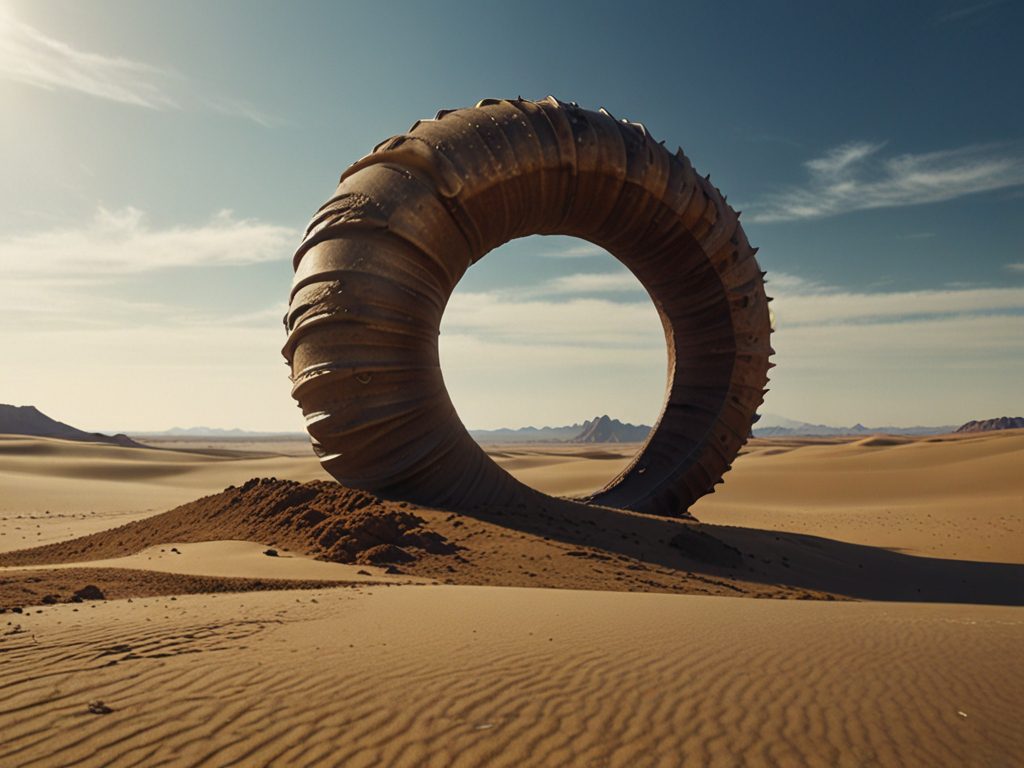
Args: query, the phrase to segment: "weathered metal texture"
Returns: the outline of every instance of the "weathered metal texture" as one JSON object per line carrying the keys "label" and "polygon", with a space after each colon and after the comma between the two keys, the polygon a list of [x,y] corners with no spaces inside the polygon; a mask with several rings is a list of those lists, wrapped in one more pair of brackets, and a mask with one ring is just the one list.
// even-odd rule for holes
{"label": "weathered metal texture", "polygon": [[630,269],[648,291],[662,319],[668,345],[669,373],[663,413],[636,459],[605,488],[584,501],[663,515],[679,515],[721,480],[747,438],[765,390],[771,353],[769,312],[762,274],[735,212],[708,179],[698,176],[681,149],[672,155],[643,126],[549,98],[543,101],[483,100],[474,108],[445,111],[384,142],[344,172],[334,195],[315,215],[294,258],[295,276],[285,323],[290,336],[283,352],[292,369],[293,390],[324,468],[346,485],[423,504],[462,509],[514,500],[526,490],[479,449],[460,421],[444,386],[438,355],[439,325],[448,299],[464,272],[487,252],[514,238],[536,234],[574,235],[608,250]]}

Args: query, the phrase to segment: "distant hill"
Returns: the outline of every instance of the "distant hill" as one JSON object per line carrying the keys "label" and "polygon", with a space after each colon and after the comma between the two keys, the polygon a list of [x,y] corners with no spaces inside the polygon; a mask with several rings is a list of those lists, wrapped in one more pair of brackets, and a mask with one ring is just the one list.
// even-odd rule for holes
{"label": "distant hill", "polygon": [[615,419],[611,419],[607,414],[589,421],[585,422],[580,433],[573,438],[571,442],[584,443],[624,443],[641,442],[646,439],[651,429],[651,426],[627,424]]}
{"label": "distant hill", "polygon": [[470,434],[478,443],[520,443],[543,442],[575,443],[584,442],[642,442],[652,428],[648,426],[627,424],[604,415],[581,423],[555,427],[548,426],[542,427],[505,428],[490,430],[470,430]]}
{"label": "distant hill", "polygon": [[910,436],[948,433],[954,431],[954,425],[897,427],[889,425],[885,426],[867,427],[859,423],[852,426],[834,426],[797,421],[783,417],[766,414],[756,422],[753,431],[754,437],[766,437],[807,436],[814,437],[871,435],[876,434],[906,435]]}
{"label": "distant hill", "polygon": [[109,436],[104,434],[86,432],[54,419],[42,413],[35,406],[17,406],[6,404],[0,404],[0,434],[10,434],[54,438],[85,442],[104,443],[126,447],[142,447],[126,435],[120,434]]}
{"label": "distant hill", "polygon": [[1001,430],[1012,429],[1024,429],[1024,417],[1003,417],[984,420],[973,420],[966,423],[959,427],[955,432],[964,433]]}
{"label": "distant hill", "polygon": [[579,422],[568,426],[556,427],[544,427],[502,428],[490,430],[469,430],[471,437],[479,443],[519,443],[542,442],[568,442],[579,433],[583,427]]}

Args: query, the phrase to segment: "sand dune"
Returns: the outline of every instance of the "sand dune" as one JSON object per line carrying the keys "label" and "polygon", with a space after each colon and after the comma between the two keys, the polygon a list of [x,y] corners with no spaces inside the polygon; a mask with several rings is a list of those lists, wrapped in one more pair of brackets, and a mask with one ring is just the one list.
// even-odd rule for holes
{"label": "sand dune", "polygon": [[[1024,563],[1024,472],[1024,431],[919,438],[887,437],[840,439],[789,438],[752,441],[716,493],[699,501],[691,512],[707,523],[803,533],[934,557]],[[34,438],[0,437],[0,551],[71,538],[122,524],[261,475],[305,481],[326,478],[314,457],[273,455],[274,442],[256,445],[234,442],[218,449],[212,440],[185,450],[143,450]],[[583,495],[602,486],[628,463],[638,446],[626,445],[605,447],[540,444],[487,447],[496,461],[525,482],[544,492],[563,495]]]}
{"label": "sand dune", "polygon": [[502,467],[526,484],[548,494],[563,496],[582,496],[597,490],[617,475],[629,462],[639,449],[640,444],[617,444],[605,446],[585,445],[527,444],[517,445],[484,446],[487,453]]}
{"label": "sand dune", "polygon": [[103,530],[158,512],[256,476],[279,476],[303,481],[327,478],[313,455],[294,457],[247,451],[242,443],[218,450],[169,450],[120,447],[43,438],[0,435],[0,552],[71,538]]}
{"label": "sand dune", "polygon": [[[332,484],[248,483],[155,516],[154,511],[263,473],[305,481],[321,476],[314,459],[202,445],[176,452],[0,438],[1,515],[0,572],[0,765],[337,765],[456,766],[1011,765],[1024,750],[1018,719],[1024,707],[1024,589],[1022,432],[919,439],[754,440],[718,494],[697,504],[698,524],[540,499],[532,508],[482,509],[469,516],[375,500]],[[539,446],[492,449],[508,470],[553,493],[584,493],[603,484],[629,461],[634,446]],[[325,563],[379,551],[381,534],[410,554],[397,575],[381,565]],[[89,579],[113,599],[36,607],[48,593],[62,603]],[[262,554],[272,542],[286,558]],[[30,552],[1,552],[50,541]],[[51,511],[32,505],[55,498]]]}
{"label": "sand dune", "polygon": [[403,573],[447,583],[797,598],[857,598],[1024,605],[1024,565],[962,561],[921,557],[799,534],[703,524],[588,506],[539,496],[534,504],[518,503],[511,508],[491,507],[466,515],[386,501],[332,483],[261,480],[194,501],[173,510],[90,536],[0,555],[0,565],[15,567],[48,564],[72,564],[125,556],[168,542],[197,542],[225,539],[253,540],[329,561],[396,564]]}
{"label": "sand dune", "polygon": [[1017,609],[939,605],[804,603],[660,595],[464,587],[403,587],[399,588],[148,599],[99,605],[84,612],[65,605],[19,619],[21,632],[1,636],[0,765],[197,765],[478,766],[880,765],[1009,766],[1024,750],[1018,715],[1024,707],[1024,620]]}
{"label": "sand dune", "polygon": [[879,437],[851,441],[825,440],[755,440],[736,463],[725,484],[693,506],[692,514],[707,523],[803,533],[932,557],[1024,564],[1024,430],[1009,431],[915,438]]}

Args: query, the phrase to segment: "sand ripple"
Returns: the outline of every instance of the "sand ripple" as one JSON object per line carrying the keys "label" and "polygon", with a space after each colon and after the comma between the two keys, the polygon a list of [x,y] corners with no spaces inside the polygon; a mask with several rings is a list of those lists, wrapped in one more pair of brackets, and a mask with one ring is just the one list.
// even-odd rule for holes
{"label": "sand ripple", "polygon": [[[917,765],[1010,765],[1024,750],[1018,719],[1024,708],[1024,611],[1009,607],[800,602],[475,587],[393,587],[311,594],[307,592],[145,600],[101,605],[80,620],[68,605],[20,618],[25,631],[0,637],[0,765],[553,766],[805,765],[812,766]],[[114,711],[105,715],[89,714],[87,703],[100,699]]]}

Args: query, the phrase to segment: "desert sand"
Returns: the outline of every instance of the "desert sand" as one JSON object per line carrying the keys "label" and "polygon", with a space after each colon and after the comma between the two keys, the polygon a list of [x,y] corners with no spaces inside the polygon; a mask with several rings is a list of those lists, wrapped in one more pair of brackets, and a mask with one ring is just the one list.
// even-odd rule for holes
{"label": "desert sand", "polygon": [[1024,429],[915,438],[880,436],[849,441],[812,440],[753,440],[724,485],[700,501],[690,510],[704,522],[803,533],[931,557],[1013,563],[1024,561]]}
{"label": "desert sand", "polygon": [[[274,454],[273,446],[177,446],[149,450],[0,437],[0,687],[0,765],[738,765],[1012,765],[1024,748],[1018,725],[1024,706],[1024,476],[1024,431],[953,437],[752,441],[716,494],[694,505],[698,524],[549,501],[530,508],[490,508],[466,515],[384,501],[330,483],[298,485],[325,478],[312,456]],[[565,494],[593,491],[627,463],[636,446],[489,446],[496,460],[538,489]],[[107,599],[68,602],[76,589],[98,586]]]}
{"label": "desert sand", "polygon": [[1024,662],[1017,651],[1024,637],[1021,609],[978,606],[800,602],[484,587],[408,587],[161,598],[53,608],[18,620],[22,631],[3,637],[2,762],[26,766],[78,765],[600,766],[761,765],[1011,765],[1024,748],[1018,717],[1024,704]]}
{"label": "desert sand", "polygon": [[[134,449],[45,438],[0,435],[0,552],[80,536],[163,511],[200,496],[257,476],[281,476],[304,481],[327,478],[306,443],[304,456],[283,455],[266,450],[266,444],[231,443],[214,449],[207,443],[170,443],[171,448]],[[284,445],[285,450],[293,452],[291,444]]]}

